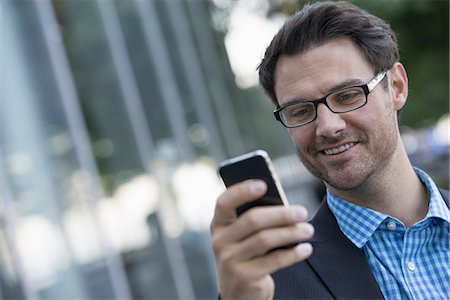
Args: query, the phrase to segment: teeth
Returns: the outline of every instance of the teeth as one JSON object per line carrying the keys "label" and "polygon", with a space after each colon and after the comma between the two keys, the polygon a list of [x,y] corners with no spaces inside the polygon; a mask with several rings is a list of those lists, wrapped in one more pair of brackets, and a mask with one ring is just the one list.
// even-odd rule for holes
{"label": "teeth", "polygon": [[344,145],[343,145],[339,147],[328,149],[324,150],[325,154],[328,155],[333,155],[344,152],[345,151],[352,147],[355,144],[353,143],[349,143]]}

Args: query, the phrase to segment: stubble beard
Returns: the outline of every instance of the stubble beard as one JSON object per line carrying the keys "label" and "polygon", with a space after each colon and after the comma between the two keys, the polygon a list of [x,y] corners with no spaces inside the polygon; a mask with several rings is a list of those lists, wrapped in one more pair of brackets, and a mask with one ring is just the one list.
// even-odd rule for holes
{"label": "stubble beard", "polygon": [[[360,132],[344,135],[347,137],[350,135],[356,138],[359,142],[358,147],[365,147],[366,155],[350,161],[346,161],[332,166],[325,166],[312,156],[305,156],[300,149],[296,147],[297,156],[306,168],[316,177],[320,179],[332,187],[338,190],[347,191],[360,189],[372,179],[375,179],[383,174],[382,170],[386,169],[390,165],[398,144],[396,131],[391,126],[391,132],[387,133],[386,138],[378,138],[374,149],[369,150],[369,139],[364,133]],[[335,143],[338,141],[334,141],[330,143]]]}

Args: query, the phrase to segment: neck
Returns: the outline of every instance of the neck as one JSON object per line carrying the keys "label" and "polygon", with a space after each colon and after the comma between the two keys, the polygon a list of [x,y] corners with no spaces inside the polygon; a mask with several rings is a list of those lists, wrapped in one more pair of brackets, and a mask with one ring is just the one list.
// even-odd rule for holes
{"label": "neck", "polygon": [[401,143],[400,144],[390,163],[383,169],[373,174],[363,185],[351,190],[339,190],[327,185],[331,192],[339,197],[357,205],[369,208],[394,217],[401,221],[408,227],[423,219],[428,211],[429,201],[427,196],[427,192],[414,170]]}

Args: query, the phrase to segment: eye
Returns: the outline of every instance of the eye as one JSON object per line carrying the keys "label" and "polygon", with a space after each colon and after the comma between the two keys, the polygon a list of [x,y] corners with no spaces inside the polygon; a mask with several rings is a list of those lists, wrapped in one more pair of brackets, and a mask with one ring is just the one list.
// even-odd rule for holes
{"label": "eye", "polygon": [[329,96],[329,100],[336,104],[337,105],[345,105],[352,104],[359,101],[364,100],[364,91],[360,88],[352,88],[350,89],[349,89],[337,92]]}
{"label": "eye", "polygon": [[311,109],[307,107],[302,107],[304,108],[300,108],[292,110],[290,113],[291,116],[302,116],[306,114],[310,113]]}
{"label": "eye", "polygon": [[307,118],[313,114],[314,112],[314,105],[301,104],[300,105],[296,105],[292,106],[287,109],[286,108],[285,117],[288,119],[302,119]]}

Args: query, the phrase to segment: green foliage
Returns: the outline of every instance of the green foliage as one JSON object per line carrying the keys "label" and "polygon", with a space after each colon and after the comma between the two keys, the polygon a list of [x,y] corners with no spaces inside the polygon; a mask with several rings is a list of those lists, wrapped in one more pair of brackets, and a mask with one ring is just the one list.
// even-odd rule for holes
{"label": "green foliage", "polygon": [[353,2],[388,21],[397,35],[400,51],[401,62],[406,66],[409,79],[410,91],[407,104],[401,116],[401,123],[415,128],[429,126],[449,110],[449,92],[448,88],[449,72],[449,2],[433,0],[425,1],[388,0],[378,1],[360,1]]}

